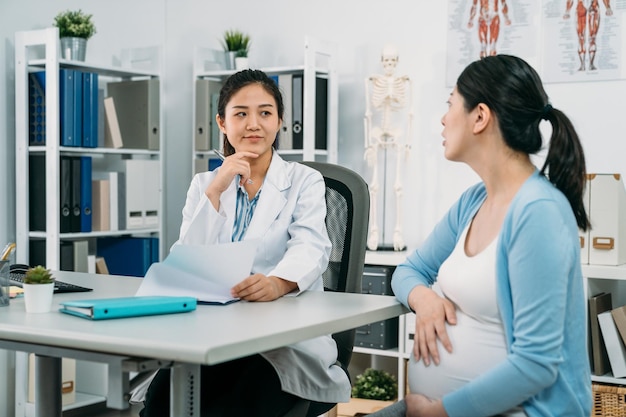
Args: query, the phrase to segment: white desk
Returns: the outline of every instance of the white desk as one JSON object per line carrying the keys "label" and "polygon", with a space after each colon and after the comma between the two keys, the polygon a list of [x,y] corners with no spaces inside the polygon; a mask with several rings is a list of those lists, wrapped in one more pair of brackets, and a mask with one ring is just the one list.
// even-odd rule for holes
{"label": "white desk", "polygon": [[11,300],[11,305],[0,310],[0,348],[36,353],[36,393],[35,415],[40,416],[61,416],[61,396],[60,357],[66,357],[107,363],[122,370],[134,358],[154,359],[172,362],[173,416],[199,416],[199,395],[194,395],[200,385],[190,380],[199,381],[199,364],[215,364],[276,348],[321,335],[349,329],[404,314],[406,310],[394,297],[358,294],[309,292],[296,297],[285,297],[270,303],[256,303],[240,302],[224,306],[211,306],[199,305],[196,312],[101,321],[91,321],[56,312],[56,303],[67,299],[116,297],[134,295],[141,279],[68,272],[58,272],[54,275],[60,280],[94,288],[93,293],[55,294],[53,312],[46,314],[25,314],[22,300]]}

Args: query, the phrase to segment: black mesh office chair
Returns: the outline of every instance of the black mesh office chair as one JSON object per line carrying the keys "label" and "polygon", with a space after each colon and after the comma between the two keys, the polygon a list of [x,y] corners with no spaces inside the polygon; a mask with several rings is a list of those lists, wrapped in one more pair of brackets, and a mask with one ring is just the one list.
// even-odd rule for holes
{"label": "black mesh office chair", "polygon": [[[361,293],[361,283],[364,265],[369,215],[369,191],[366,183],[360,175],[339,165],[316,162],[301,162],[321,172],[325,180],[327,209],[326,223],[332,247],[328,268],[323,275],[324,286],[326,291]],[[301,399],[284,417],[316,417],[330,410],[335,404],[315,402]],[[338,346],[338,361],[347,374],[355,337],[355,329],[332,335]],[[141,384],[146,384],[146,377],[150,377],[153,372],[144,372],[130,382],[133,390]]]}
{"label": "black mesh office chair", "polygon": [[[360,175],[344,167],[334,164],[308,161],[302,163],[319,171],[325,178],[327,211],[326,224],[332,247],[328,268],[323,276],[325,290],[329,291],[362,293],[361,285],[366,247],[369,213],[369,191],[366,183]],[[347,374],[353,350],[355,335],[355,329],[331,335],[337,343],[338,351],[338,361]],[[284,417],[316,417],[330,410],[335,404],[323,403],[301,400]]]}

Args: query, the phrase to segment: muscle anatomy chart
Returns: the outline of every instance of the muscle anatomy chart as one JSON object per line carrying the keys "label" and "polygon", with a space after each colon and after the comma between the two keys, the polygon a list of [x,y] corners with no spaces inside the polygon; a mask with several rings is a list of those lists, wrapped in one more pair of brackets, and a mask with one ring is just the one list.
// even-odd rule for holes
{"label": "muscle anatomy chart", "polygon": [[626,2],[619,0],[544,0],[542,21],[544,49],[543,54],[543,66],[544,80],[548,82],[558,82],[619,79],[626,76],[624,61],[625,40],[622,36],[622,26],[624,25]]}
{"label": "muscle anatomy chart", "polygon": [[541,11],[536,1],[528,0],[449,0],[448,33],[448,54],[446,84],[451,87],[463,68],[471,62],[486,56],[503,53],[517,55],[527,60],[531,63],[538,58],[538,43],[539,39],[537,29],[533,22]]}

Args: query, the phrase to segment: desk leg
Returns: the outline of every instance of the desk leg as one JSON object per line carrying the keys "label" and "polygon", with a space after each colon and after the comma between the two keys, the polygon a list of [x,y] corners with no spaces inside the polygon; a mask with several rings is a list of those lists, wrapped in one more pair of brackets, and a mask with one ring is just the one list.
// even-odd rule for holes
{"label": "desk leg", "polygon": [[129,401],[130,397],[130,387],[129,374],[123,370],[122,362],[108,363],[108,384],[107,407],[120,410],[124,410],[130,407]]}
{"label": "desk leg", "polygon": [[35,355],[35,417],[62,417],[62,358]]}
{"label": "desk leg", "polygon": [[188,364],[176,364],[171,368],[170,411],[170,416],[191,417],[200,417],[200,365]]}

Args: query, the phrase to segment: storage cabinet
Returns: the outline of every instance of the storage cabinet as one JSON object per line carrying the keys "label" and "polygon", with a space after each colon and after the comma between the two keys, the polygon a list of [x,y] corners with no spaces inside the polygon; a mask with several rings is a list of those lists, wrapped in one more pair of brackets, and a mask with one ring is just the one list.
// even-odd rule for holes
{"label": "storage cabinet", "polygon": [[[399,321],[399,317],[368,324],[356,329],[355,346],[379,349],[389,349],[398,347]],[[362,280],[362,293],[366,294],[385,295],[394,295],[391,286],[391,278],[395,267],[391,266],[379,266],[365,265]]]}
{"label": "storage cabinet", "polygon": [[[80,74],[98,74],[99,86],[106,88],[107,83],[134,80],[159,80],[158,50],[152,50],[155,71],[136,70],[132,68],[94,66],[87,63],[61,59],[57,27],[33,31],[17,32],[15,36],[15,72],[16,94],[15,101],[16,139],[16,262],[29,263],[29,243],[33,241],[45,242],[45,266],[56,271],[61,268],[61,242],[82,239],[94,240],[100,236],[117,236],[129,234],[158,237],[162,235],[163,223],[163,200],[162,196],[163,172],[160,151],[163,147],[160,123],[151,129],[150,145],[143,149],[128,148],[128,144],[137,143],[137,138],[128,136],[126,146],[119,148],[106,147],[68,146],[68,142],[62,140],[64,133],[72,124],[60,122],[63,112],[60,99],[64,93],[63,71],[74,71]],[[87,156],[91,157],[93,178],[99,173],[124,172],[127,159],[142,159],[156,161],[158,168],[155,202],[158,219],[143,227],[131,230],[113,227],[109,230],[80,232],[75,229],[69,232],[62,228],[62,216],[64,209],[61,205],[61,179],[68,175],[62,161]],[[44,81],[42,108],[45,108],[45,116],[40,113],[41,121],[39,125],[45,137],[45,144],[31,144],[29,137],[29,102],[30,98],[29,79],[32,73],[42,74]],[[41,201],[30,201],[34,195],[29,188],[29,174],[33,173],[34,164],[30,167],[29,161],[42,161],[45,166],[43,188],[45,199]],[[44,228],[32,226],[28,208],[34,209],[37,205],[43,206]],[[76,121],[86,121],[96,124],[98,130],[103,129],[101,117],[93,118],[99,111],[83,118],[79,108],[74,107],[78,112]],[[157,100],[155,111],[157,120],[162,120]]]}
{"label": "storage cabinet", "polygon": [[[595,294],[606,292],[612,293],[613,309],[626,304],[626,264],[616,266],[594,265],[583,264],[582,269],[586,299]],[[354,352],[358,354],[365,354],[373,357],[372,363],[374,368],[376,362],[375,357],[387,357],[397,359],[398,398],[402,399],[407,389],[406,380],[406,363],[412,350],[414,322],[415,315],[411,312],[400,317],[398,323],[398,348],[378,349],[355,346]],[[395,266],[406,259],[407,252],[368,252],[365,259],[366,267]],[[610,373],[600,376],[592,374],[592,382],[626,385],[626,378],[616,378]]]}
{"label": "storage cabinet", "polygon": [[[366,336],[362,334],[367,326],[357,329],[357,333],[354,351],[355,355],[362,355],[368,357],[369,367],[377,368],[384,363],[395,362],[395,374],[398,380],[398,399],[403,399],[407,390],[406,377],[406,365],[413,343],[407,344],[405,328],[406,324],[414,314],[408,313],[384,324],[376,323],[370,325],[370,333],[372,325],[383,331],[378,333],[378,339],[383,340],[386,346],[390,343],[390,338],[396,338],[389,348],[374,348],[369,341],[373,340],[373,336]],[[380,285],[384,281],[384,287],[379,290],[391,293],[389,283],[387,279],[398,264],[405,260],[408,252],[404,251],[400,252],[366,251],[363,285],[368,288]],[[380,336],[388,331],[390,335]],[[372,280],[378,281],[370,286]],[[351,377],[356,378],[356,373]]]}
{"label": "storage cabinet", "polygon": [[[131,61],[141,55],[141,64],[152,63],[152,70],[135,69],[128,62],[122,67],[95,66],[88,63],[62,59],[59,44],[59,33],[57,27],[39,30],[16,32],[15,37],[15,88],[16,214],[16,262],[29,264],[31,242],[38,242],[37,246],[45,248],[45,264],[48,269],[59,270],[62,266],[62,249],[67,242],[88,241],[87,250],[93,254],[96,239],[100,237],[130,235],[158,239],[160,246],[152,251],[152,258],[159,258],[163,247],[162,239],[164,204],[162,193],[164,175],[161,154],[163,143],[161,110],[158,101],[150,117],[159,119],[157,125],[150,128],[150,138],[127,137],[126,146],[119,148],[99,146],[97,142],[85,143],[72,143],[62,140],[70,127],[77,129],[74,124],[61,121],[61,116],[69,107],[60,108],[65,85],[61,74],[75,72],[82,74],[97,74],[99,86],[106,90],[107,83],[140,80],[160,80],[160,48],[145,48],[135,51],[124,51],[121,59]],[[157,212],[153,219],[137,228],[121,227],[86,232],[62,230],[61,180],[67,173],[63,164],[68,160],[79,160],[86,156],[90,158],[93,177],[110,172],[124,172],[128,161],[141,160],[150,161],[158,170],[154,184],[152,202]],[[123,376],[119,369],[107,371],[107,364],[77,361],[76,366],[76,401],[63,407],[69,409],[89,406],[107,401],[113,408],[128,408],[128,402],[123,397]],[[16,357],[15,416],[33,415],[33,404],[28,402],[28,363],[26,354],[17,352]],[[99,105],[88,114],[82,115],[83,108],[75,107],[77,121],[93,123],[93,133],[103,129],[103,110],[97,112],[102,103],[98,98]],[[42,168],[41,194],[32,194],[29,177],[35,167]],[[40,99],[40,107],[33,117],[38,118],[35,128],[38,136],[30,137],[30,104],[33,99]],[[43,206],[37,226],[32,224],[29,212],[36,205]],[[37,74],[42,83],[36,92],[29,84],[32,74]],[[128,147],[145,139],[150,145],[140,149]],[[35,202],[34,195],[46,196]],[[161,94],[159,82],[156,93]]]}
{"label": "storage cabinet", "polygon": [[[279,135],[279,152],[283,158],[290,160],[320,161],[337,163],[338,129],[338,85],[335,66],[335,44],[307,37],[304,46],[304,66],[260,68],[276,81],[281,89],[286,109],[283,127]],[[197,48],[195,52],[193,84],[194,131],[192,164],[193,174],[213,168],[211,159],[217,158],[212,149],[221,149],[222,141],[221,134],[215,123],[215,115],[217,111],[217,99],[222,82],[236,71],[219,69],[223,52],[205,48]]]}
{"label": "storage cabinet", "polygon": [[[626,264],[616,266],[594,265],[583,265],[582,270],[585,283],[586,299],[592,296],[604,292],[611,293],[613,309],[626,304]],[[592,375],[591,377],[593,382],[597,382],[622,385],[626,384],[626,378],[615,378],[610,372],[604,375]]]}

